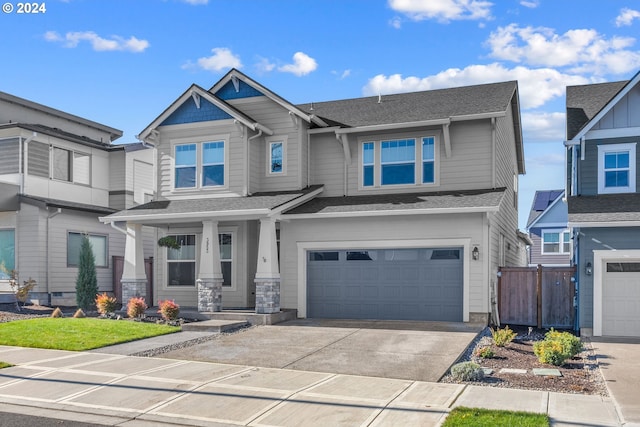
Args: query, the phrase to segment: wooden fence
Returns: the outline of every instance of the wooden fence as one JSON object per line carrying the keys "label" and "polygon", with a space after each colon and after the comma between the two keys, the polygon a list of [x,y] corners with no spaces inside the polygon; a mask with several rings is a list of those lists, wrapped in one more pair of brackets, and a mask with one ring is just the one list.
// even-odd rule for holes
{"label": "wooden fence", "polygon": [[[122,286],[121,281],[124,264],[124,256],[112,256],[113,274],[113,290],[118,302],[123,304],[122,297]],[[153,258],[147,258],[145,261],[145,270],[147,278],[146,296],[145,300],[149,306],[154,305],[153,292]]]}
{"label": "wooden fence", "polygon": [[501,324],[533,326],[540,328],[574,329],[575,316],[575,283],[572,279],[575,274],[575,267],[538,267],[501,267],[498,282],[498,309]]}

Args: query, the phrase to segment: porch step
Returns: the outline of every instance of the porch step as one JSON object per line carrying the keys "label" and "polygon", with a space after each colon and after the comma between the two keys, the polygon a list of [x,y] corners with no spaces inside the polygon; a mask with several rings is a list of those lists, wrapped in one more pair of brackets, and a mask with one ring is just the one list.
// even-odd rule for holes
{"label": "porch step", "polygon": [[245,321],[223,320],[213,319],[215,320],[208,320],[182,324],[182,331],[212,332],[216,332],[218,333],[225,332],[249,326],[249,322]]}

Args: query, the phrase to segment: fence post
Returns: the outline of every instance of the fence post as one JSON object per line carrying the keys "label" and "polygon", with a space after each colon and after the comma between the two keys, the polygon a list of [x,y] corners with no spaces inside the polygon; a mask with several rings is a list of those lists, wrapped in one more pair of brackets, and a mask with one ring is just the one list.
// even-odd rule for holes
{"label": "fence post", "polygon": [[542,300],[543,302],[542,293],[542,277],[543,273],[541,264],[538,264],[537,269],[537,283],[536,287],[537,301],[537,327],[542,329]]}

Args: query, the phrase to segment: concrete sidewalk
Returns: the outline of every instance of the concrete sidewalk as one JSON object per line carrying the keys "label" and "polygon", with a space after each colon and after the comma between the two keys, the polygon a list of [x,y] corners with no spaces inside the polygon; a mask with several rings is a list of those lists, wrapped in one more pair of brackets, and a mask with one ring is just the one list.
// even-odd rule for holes
{"label": "concrete sidewalk", "polygon": [[438,426],[451,408],[461,405],[497,409],[522,410],[549,414],[555,426],[620,426],[613,401],[603,397],[461,385],[350,375],[166,359],[137,357],[91,352],[84,353],[0,346],[0,360],[17,365],[0,371],[0,411],[15,412],[97,424],[139,427],[157,425],[210,426],[236,425],[305,426],[347,425],[360,426],[386,426],[407,425]]}

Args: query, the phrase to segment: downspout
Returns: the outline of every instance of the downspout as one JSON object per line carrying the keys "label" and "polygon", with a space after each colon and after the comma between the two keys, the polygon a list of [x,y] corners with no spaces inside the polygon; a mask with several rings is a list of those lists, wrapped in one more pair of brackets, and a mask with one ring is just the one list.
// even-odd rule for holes
{"label": "downspout", "polygon": [[126,230],[121,228],[117,226],[115,222],[110,222],[109,225],[114,229],[126,235],[127,235],[127,231]]}
{"label": "downspout", "polygon": [[495,159],[496,153],[496,121],[495,117],[491,117],[491,133],[492,153],[491,157],[492,161],[492,188],[496,188],[496,157]]}
{"label": "downspout", "polygon": [[252,136],[247,139],[247,166],[246,170],[247,188],[247,195],[250,196],[251,194],[251,186],[250,163],[251,159],[250,154],[251,153],[250,146],[251,141],[254,139],[261,137],[263,133],[263,129],[259,129],[258,133],[257,134]]}
{"label": "downspout", "polygon": [[307,186],[311,186],[311,161],[310,146],[310,142],[311,136],[307,129],[307,160],[306,158],[307,164]]}
{"label": "downspout", "polygon": [[46,240],[45,244],[46,250],[46,292],[49,298],[49,304],[50,302],[50,282],[49,284],[50,278],[50,255],[49,255],[51,251],[49,246],[51,238],[50,237],[50,220],[56,216],[62,213],[62,209],[58,207],[55,212],[47,215],[46,228]]}

